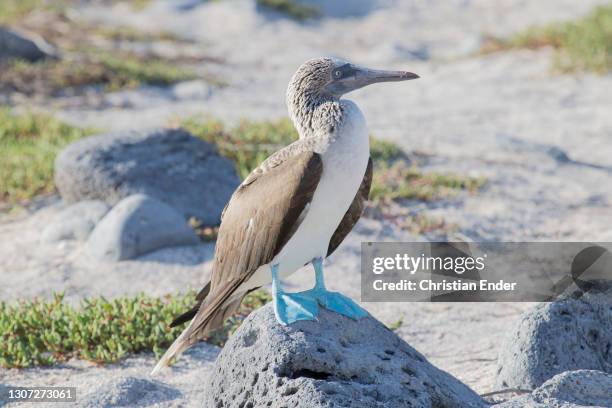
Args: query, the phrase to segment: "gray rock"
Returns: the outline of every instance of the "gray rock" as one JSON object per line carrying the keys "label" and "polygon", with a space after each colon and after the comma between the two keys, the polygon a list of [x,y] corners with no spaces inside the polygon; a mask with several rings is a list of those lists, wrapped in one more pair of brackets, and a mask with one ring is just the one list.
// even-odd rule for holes
{"label": "gray rock", "polygon": [[276,321],[272,305],[268,304],[250,315],[227,343],[215,363],[206,388],[206,407],[263,406],[316,407],[480,407],[487,406],[481,398],[457,379],[430,364],[424,357],[381,323],[369,316],[357,322],[321,308],[318,321],[300,321],[288,326],[282,326]]}
{"label": "gray rock", "polygon": [[533,391],[530,395],[522,396],[501,404],[494,405],[495,408],[568,408],[601,407],[612,407],[612,375],[600,371],[588,370],[578,370],[576,371],[568,371],[557,375],[547,381],[541,386]]}
{"label": "gray rock", "polygon": [[194,80],[190,81],[186,81],[180,82],[174,85],[171,89],[172,93],[175,98],[180,100],[191,99],[205,99],[211,95],[213,88],[206,81],[200,80]]}
{"label": "gray rock", "polygon": [[110,208],[107,204],[101,201],[90,200],[77,203],[69,206],[56,215],[54,220],[44,228],[41,234],[41,240],[45,242],[55,242],[63,240],[76,240],[83,241],[87,239],[96,225],[104,216]]}
{"label": "gray rock", "polygon": [[572,295],[550,303],[542,303],[524,314],[516,327],[509,332],[498,356],[497,388],[510,388],[534,389],[555,375],[563,372],[582,369],[595,370],[612,373],[612,288],[608,285],[607,289],[589,292],[580,297]]}
{"label": "gray rock", "polygon": [[113,205],[123,198],[136,193],[146,194],[172,206],[188,217],[195,216],[208,226],[218,224],[222,210],[239,183],[233,163],[219,154],[214,146],[195,137],[181,129],[163,129],[151,131],[122,133],[95,136],[80,140],[67,147],[58,157],[55,164],[55,181],[62,198],[69,203],[89,199],[98,199]]}
{"label": "gray rock", "polygon": [[154,250],[166,247],[197,244],[199,240],[192,229],[188,226],[181,214],[166,204],[145,195],[138,194],[129,197],[121,201],[102,219],[91,234],[87,242],[87,249],[90,255],[99,260],[112,261],[131,259]]}
{"label": "gray rock", "polygon": [[0,60],[7,59],[22,59],[34,62],[53,55],[52,50],[49,45],[45,43],[42,39],[28,36],[24,33],[14,31],[1,27],[0,28]]}
{"label": "gray rock", "polygon": [[77,394],[78,407],[89,407],[144,407],[179,398],[182,394],[176,389],[155,381],[134,377],[119,377],[106,382],[100,385],[90,392],[82,397]]}

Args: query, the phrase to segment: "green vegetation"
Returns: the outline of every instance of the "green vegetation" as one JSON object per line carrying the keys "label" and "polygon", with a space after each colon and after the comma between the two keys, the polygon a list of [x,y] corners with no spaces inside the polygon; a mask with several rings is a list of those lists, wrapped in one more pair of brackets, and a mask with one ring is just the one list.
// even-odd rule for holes
{"label": "green vegetation", "polygon": [[122,88],[132,88],[143,84],[168,85],[179,81],[196,78],[195,74],[161,59],[149,59],[133,55],[112,55],[108,53],[86,55],[76,59],[69,59],[53,60],[36,63],[32,63],[24,61],[14,61],[6,64],[0,71],[0,87],[6,90],[15,91],[27,94],[41,93],[52,95],[67,87],[77,87],[96,84],[102,85],[109,90],[116,90]]}
{"label": "green vegetation", "polygon": [[387,326],[391,331],[395,331],[399,329],[403,324],[404,318],[404,314],[402,314],[396,321],[389,324]]}
{"label": "green vegetation", "polygon": [[94,34],[113,41],[134,42],[149,42],[161,40],[172,41],[185,41],[170,32],[164,31],[152,32],[142,31],[130,26],[94,26]]}
{"label": "green vegetation", "polygon": [[[400,199],[432,200],[447,196],[460,190],[475,191],[484,184],[485,180],[440,173],[423,173],[414,167],[406,164],[406,156],[399,146],[391,142],[371,137],[371,155],[375,165],[374,179],[370,196],[374,201],[381,202]],[[226,129],[221,122],[214,120],[203,120],[195,118],[190,118],[180,122],[181,126],[193,134],[217,146],[221,154],[229,158],[235,163],[238,174],[244,178],[267,157],[280,148],[298,139],[297,133],[289,119],[259,122],[243,121],[231,130]]]}
{"label": "green vegetation", "polygon": [[[34,11],[41,11],[59,14],[65,12],[68,7],[76,3],[76,0],[0,0],[0,24],[13,24],[22,20]],[[150,0],[127,0],[127,1],[133,9],[138,10],[142,9],[150,4]],[[115,3],[126,0],[112,0]]]}
{"label": "green vegetation", "polygon": [[[167,329],[174,318],[192,306],[195,293],[184,294],[160,298],[149,297],[142,294],[134,297],[124,297],[109,301],[103,298],[97,298],[82,301],[80,307],[76,308],[65,302],[61,294],[55,295],[53,300],[42,300],[22,301],[12,306],[0,301],[0,367],[11,368],[20,368],[38,365],[49,365],[72,358],[78,358],[98,363],[115,362],[129,353],[153,351],[158,358],[180,333],[182,328]],[[239,312],[227,320],[224,326],[208,340],[214,344],[222,345],[251,311],[264,305],[271,297],[261,290],[249,294],[243,302]]]}
{"label": "green vegetation", "polygon": [[0,151],[2,151],[2,160],[0,160],[0,202],[11,203],[31,199],[36,195],[48,193],[54,191],[53,176],[53,166],[56,155],[62,147],[75,140],[88,134],[88,131],[72,127],[46,115],[29,112],[21,115],[13,115],[7,108],[0,109]]}
{"label": "green vegetation", "polygon": [[291,143],[298,138],[297,134],[291,122],[287,119],[276,121],[265,121],[259,122],[243,121],[229,131],[221,122],[213,119],[205,120],[190,118],[181,122],[181,126],[193,134],[207,141],[216,145],[220,153],[234,162],[238,173],[241,178],[245,178],[249,173],[271,154],[280,148]]}
{"label": "green vegetation", "polygon": [[67,2],[66,0],[2,0],[0,3],[0,25],[12,24],[24,18],[34,10],[59,11],[63,10],[66,6]]}
{"label": "green vegetation", "polygon": [[302,21],[312,18],[321,16],[321,11],[317,8],[313,6],[302,4],[294,0],[257,0],[257,4],[283,13],[297,20]]}
{"label": "green vegetation", "polygon": [[[11,24],[19,21],[25,18],[33,11],[45,11],[58,13],[62,13],[71,5],[75,4],[76,0],[2,0],[0,3],[0,24]],[[321,12],[318,8],[300,3],[295,0],[256,0],[257,4],[280,12],[300,21],[320,16]],[[141,10],[150,5],[151,0],[111,0],[111,3],[127,2],[134,10]]]}
{"label": "green vegetation", "polygon": [[203,242],[212,242],[216,241],[219,229],[217,226],[207,226],[202,223],[202,221],[192,216],[188,221],[189,225]]}
{"label": "green vegetation", "polygon": [[414,166],[409,166],[403,161],[397,161],[392,164],[383,163],[379,164],[377,169],[374,173],[372,188],[370,198],[374,201],[383,201],[403,199],[413,199],[429,201],[450,196],[461,190],[474,192],[484,185],[485,180],[481,178],[475,178],[434,172],[423,173]]}
{"label": "green vegetation", "polygon": [[[62,59],[49,59],[39,62],[17,61],[0,61],[0,92],[17,92],[29,95],[55,96],[65,88],[78,88],[87,85],[99,85],[110,91],[125,88],[133,88],[144,84],[164,86],[185,80],[201,78],[214,85],[222,85],[221,81],[206,74],[197,74],[194,67],[201,60],[188,55],[181,55],[170,59],[156,54],[153,50],[143,51],[141,47],[130,47],[128,43],[142,42],[148,43],[160,40],[169,41],[178,44],[185,41],[168,32],[144,32],[134,28],[125,26],[109,26],[97,24],[87,24],[69,17],[66,11],[69,6],[76,4],[75,0],[0,0],[0,19],[4,19],[16,28],[37,34],[55,47]],[[139,0],[131,0],[129,4],[138,6]],[[141,50],[129,52],[125,49]]]}
{"label": "green vegetation", "polygon": [[370,136],[370,152],[372,159],[376,164],[381,163],[388,163],[400,160],[406,160],[407,156],[399,146],[395,143],[375,138],[376,137]]}
{"label": "green vegetation", "polygon": [[[90,133],[89,131],[72,127],[46,115],[33,113],[14,115],[7,109],[1,109],[0,114],[0,145],[8,158],[0,163],[0,202],[12,204],[31,199],[37,195],[53,192],[53,163],[59,150],[69,143]],[[378,203],[402,199],[432,200],[448,196],[460,190],[475,191],[483,185],[485,180],[446,174],[423,173],[414,167],[408,166],[405,154],[396,144],[371,137],[371,154],[376,166],[371,194],[371,199]],[[182,126],[195,135],[216,145],[221,153],[233,161],[240,176],[244,178],[270,154],[297,139],[297,133],[289,120],[255,122],[243,121],[229,131],[219,120],[200,120],[192,118],[181,122]],[[216,239],[217,230],[201,224],[195,219],[190,222],[202,239],[208,241]]]}
{"label": "green vegetation", "polygon": [[592,71],[600,73],[605,73],[612,70],[612,5],[598,6],[590,13],[584,17],[575,21],[569,22],[552,24],[541,27],[533,27],[507,39],[492,38],[483,45],[483,53],[516,48],[527,48],[534,49],[547,46],[554,47],[557,51],[554,61],[555,68],[563,72],[584,71]]}
{"label": "green vegetation", "polygon": [[[152,0],[128,0],[129,3],[132,9],[137,10],[142,10],[146,8],[150,5],[151,1]],[[113,2],[117,3],[126,0],[113,0]]]}
{"label": "green vegetation", "polygon": [[[448,223],[445,219],[439,216],[431,216],[426,213],[422,212],[404,211],[403,207],[395,210],[388,211],[384,218],[403,230],[409,231],[414,234],[441,233],[449,234],[450,233],[457,230],[457,225]],[[394,212],[398,210],[398,214]]]}

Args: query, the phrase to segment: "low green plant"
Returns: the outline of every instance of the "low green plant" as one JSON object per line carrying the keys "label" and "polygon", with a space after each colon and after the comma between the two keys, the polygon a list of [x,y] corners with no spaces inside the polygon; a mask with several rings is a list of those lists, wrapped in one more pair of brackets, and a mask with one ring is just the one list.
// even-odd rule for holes
{"label": "low green plant", "polygon": [[91,30],[96,35],[112,41],[137,42],[168,41],[184,41],[176,35],[167,31],[158,31],[156,32],[142,31],[136,28],[129,26],[105,26],[93,26]]}
{"label": "low green plant", "polygon": [[[132,9],[138,11],[142,10],[146,8],[151,4],[151,0],[128,0],[128,4],[130,5]],[[126,0],[112,0],[116,3]]]}
{"label": "low green plant", "polygon": [[374,201],[383,201],[406,199],[413,199],[429,201],[450,196],[462,190],[474,192],[484,185],[485,180],[481,178],[468,177],[446,173],[430,172],[424,173],[414,166],[407,165],[405,161],[396,161],[390,164],[384,162],[379,164],[374,174],[370,198]]}
{"label": "low green plant", "polygon": [[0,163],[0,202],[12,204],[24,200],[28,200],[39,194],[51,193],[54,189],[53,178],[53,167],[55,158],[60,149],[69,143],[90,133],[89,131],[73,127],[47,115],[30,112],[18,115],[14,114],[7,108],[0,108],[0,149],[2,156]]}
{"label": "low green plant", "polygon": [[389,163],[394,162],[399,160],[403,160],[407,159],[407,157],[403,150],[396,144],[392,142],[384,140],[371,136],[370,139],[370,154],[374,163]]}
{"label": "low green plant", "polygon": [[283,13],[297,20],[302,21],[321,16],[321,11],[316,7],[300,3],[295,0],[257,0],[257,4]]}
{"label": "low green plant", "polygon": [[574,21],[552,24],[544,26],[531,27],[525,31],[505,39],[491,38],[483,45],[483,52],[489,52],[515,48],[527,48],[534,49],[546,46],[554,47],[557,51],[554,61],[555,68],[564,72],[581,71],[592,71],[600,73],[605,73],[612,70],[612,5],[604,5],[597,7],[584,17]]}
{"label": "low green plant", "polygon": [[110,78],[108,82],[108,86],[115,89],[125,87],[134,87],[142,84],[161,85],[167,85],[182,81],[197,78],[194,73],[170,63],[171,62],[159,59],[143,58],[135,56],[118,56],[108,53],[102,53],[92,59],[94,64],[101,64],[105,71],[107,71]]}
{"label": "low green plant", "polygon": [[[423,211],[403,211],[407,209],[402,208],[397,211],[398,207],[385,212],[385,220],[403,230],[408,231],[414,234],[428,234],[432,233],[449,235],[449,234],[458,230],[457,224],[450,223],[440,216],[432,216]],[[385,209],[387,202],[383,205],[379,207]]]}
{"label": "low green plant", "polygon": [[202,221],[195,217],[191,217],[188,221],[189,226],[193,229],[196,234],[202,241],[207,242],[212,242],[216,241],[218,234],[219,228],[216,226],[209,226],[205,225]]}
{"label": "low green plant", "polygon": [[404,321],[404,314],[401,314],[399,318],[395,321],[387,325],[388,328],[392,331],[397,331],[403,325]]}
{"label": "low green plant", "polygon": [[[62,294],[57,294],[50,300],[35,299],[10,305],[5,302],[0,303],[0,366],[6,368],[21,368],[40,365],[49,365],[75,358],[101,363],[115,362],[129,354],[152,350],[158,358],[182,331],[180,327],[168,328],[171,321],[177,316],[192,307],[195,293],[190,292],[182,295],[175,295],[158,298],[144,295],[128,296],[110,300],[95,298],[82,301],[79,307],[75,307],[66,302]],[[221,346],[250,312],[264,305],[271,297],[265,292],[260,290],[251,293],[244,300],[238,313],[227,320],[222,328],[213,334],[208,341]]]}
{"label": "low green plant", "polygon": [[213,119],[205,120],[194,118],[189,118],[179,123],[183,128],[206,141],[216,145],[222,155],[233,161],[240,177],[245,178],[256,167],[271,154],[280,148],[298,139],[297,133],[291,122],[287,118],[276,121],[263,121],[259,122],[243,121],[231,129],[227,129],[222,122]]}
{"label": "low green plant", "polygon": [[35,10],[58,11],[63,10],[66,6],[68,0],[2,0],[0,3],[0,25],[9,25],[19,21]]}
{"label": "low green plant", "polygon": [[114,55],[105,52],[93,53],[74,59],[51,60],[34,63],[26,61],[15,61],[3,64],[0,74],[0,89],[19,92],[26,94],[42,93],[52,95],[68,87],[79,87],[87,85],[102,85],[108,90],[117,90],[123,88],[133,88],[143,84],[158,85],[167,85],[181,81],[196,78],[194,73],[161,59],[148,59],[134,55]]}
{"label": "low green plant", "polygon": [[[78,3],[77,0],[0,0],[0,25],[10,25],[21,21],[31,13],[35,11],[59,14],[65,12],[68,7]],[[143,9],[149,5],[151,0],[112,0],[113,3],[126,2],[135,10],[139,10]]]}

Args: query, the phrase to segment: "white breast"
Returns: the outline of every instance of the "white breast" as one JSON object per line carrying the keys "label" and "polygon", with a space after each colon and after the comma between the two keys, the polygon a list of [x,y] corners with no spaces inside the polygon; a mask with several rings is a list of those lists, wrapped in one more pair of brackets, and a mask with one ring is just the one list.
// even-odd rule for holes
{"label": "white breast", "polygon": [[[288,276],[315,258],[326,256],[330,239],[352,202],[363,180],[369,157],[369,140],[367,126],[363,114],[353,102],[342,100],[344,111],[342,126],[329,136],[328,142],[321,145],[316,151],[321,155],[323,163],[322,175],[305,217],[297,231],[271,263],[278,263],[281,276]],[[244,286],[248,289],[269,283],[271,279],[269,265],[263,265]]]}

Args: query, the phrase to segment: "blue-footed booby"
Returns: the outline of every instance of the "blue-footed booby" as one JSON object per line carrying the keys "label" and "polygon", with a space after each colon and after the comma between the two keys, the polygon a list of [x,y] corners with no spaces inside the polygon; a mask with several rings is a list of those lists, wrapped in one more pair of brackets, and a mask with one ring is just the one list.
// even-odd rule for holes
{"label": "blue-footed booby", "polygon": [[[369,193],[372,179],[372,163],[369,150],[369,134],[363,114],[354,102],[340,98],[347,93],[374,83],[416,79],[418,75],[409,72],[368,69],[336,58],[316,58],[302,64],[292,78],[287,91],[287,104],[291,118],[299,134],[298,140],[273,154],[251,172],[234,193],[223,211],[216,246],[211,279],[196,296],[196,307],[175,319],[173,326],[191,320],[188,326],[171,346],[154,369],[153,374],[187,348],[221,325],[225,319],[237,310],[244,296],[251,291],[271,282],[275,314],[280,324],[289,324],[298,320],[315,319],[321,306],[354,319],[365,316],[366,312],[350,299],[339,293],[325,290],[322,260],[335,251],[360,218]],[[304,292],[290,293],[284,291],[280,280],[309,263],[314,265],[316,283],[313,289]]]}

